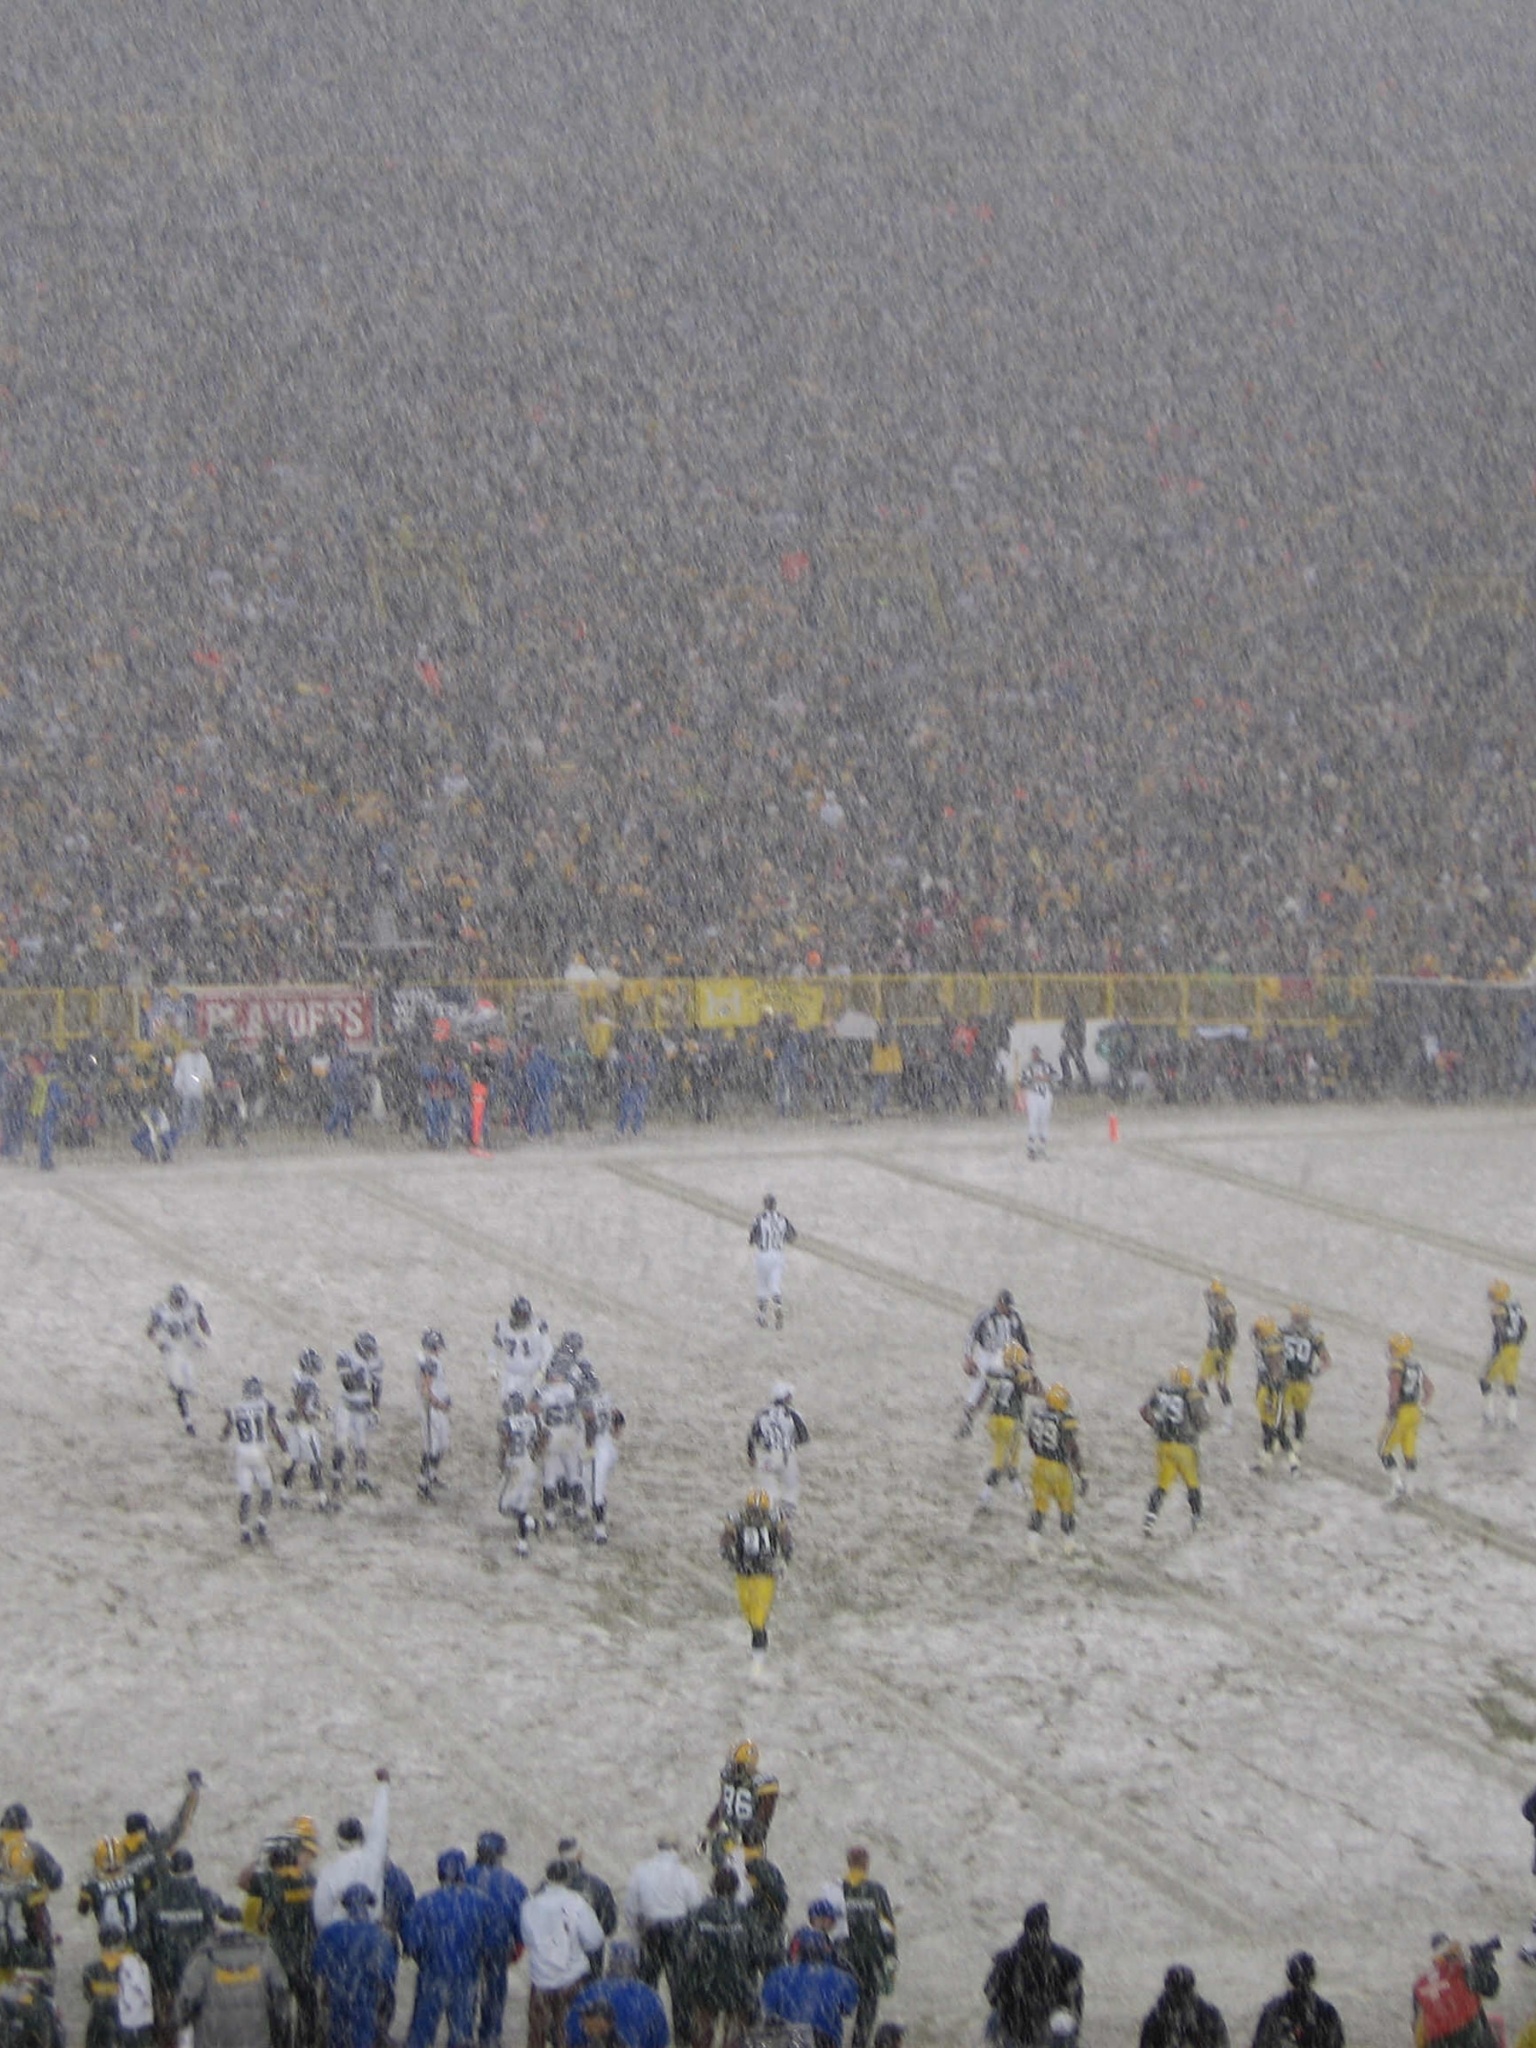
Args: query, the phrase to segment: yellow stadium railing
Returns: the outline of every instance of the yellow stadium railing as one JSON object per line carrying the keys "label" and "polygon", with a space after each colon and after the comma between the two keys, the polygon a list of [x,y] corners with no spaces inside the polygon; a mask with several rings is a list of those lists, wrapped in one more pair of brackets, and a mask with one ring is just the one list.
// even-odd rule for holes
{"label": "yellow stadium railing", "polygon": [[[1372,1012],[1373,984],[1370,976],[1307,978],[1245,975],[1081,975],[1046,973],[860,974],[813,977],[684,977],[572,980],[496,979],[476,982],[475,993],[515,1021],[557,1008],[577,1022],[595,1051],[603,1050],[618,1027],[634,1024],[671,1034],[761,1029],[781,1020],[807,1030],[830,1029],[852,1012],[891,1029],[934,1027],[969,1017],[994,1022],[1061,1020],[1074,1000],[1084,1019],[1112,1020],[1189,1035],[1203,1028],[1245,1028],[1258,1038],[1275,1029],[1321,1029],[1331,1036],[1364,1023]],[[0,1041],[62,1050],[87,1038],[124,1044],[138,1037],[144,992],[114,988],[11,988],[0,988]]]}

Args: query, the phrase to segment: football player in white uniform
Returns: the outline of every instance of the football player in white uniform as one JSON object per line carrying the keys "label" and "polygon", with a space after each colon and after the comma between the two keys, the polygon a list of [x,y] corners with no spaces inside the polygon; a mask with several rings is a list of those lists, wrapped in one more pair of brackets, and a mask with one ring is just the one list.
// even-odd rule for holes
{"label": "football player in white uniform", "polygon": [[590,1360],[585,1356],[584,1338],[579,1331],[568,1330],[563,1333],[550,1359],[545,1376],[546,1380],[562,1379],[572,1387],[579,1403],[590,1395],[600,1391],[600,1379]]}
{"label": "football player in white uniform", "polygon": [[542,1465],[542,1499],[545,1529],[551,1531],[562,1508],[580,1522],[586,1520],[586,1501],[582,1475],[584,1435],[576,1389],[563,1373],[557,1373],[553,1366],[538,1395],[538,1410],[545,1437]]}
{"label": "football player in white uniform", "polygon": [[285,1416],[289,1426],[287,1434],[288,1462],[282,1474],[283,1503],[286,1508],[300,1505],[292,1489],[300,1468],[307,1468],[317,1505],[322,1511],[330,1507],[324,1479],[324,1454],[320,1432],[326,1418],[320,1383],[322,1361],[317,1351],[307,1348],[300,1356],[292,1375],[293,1404]]}
{"label": "football player in white uniform", "polygon": [[423,1332],[418,1360],[418,1383],[422,1410],[423,1442],[418,1493],[425,1500],[431,1501],[440,1482],[439,1465],[449,1446],[451,1398],[446,1388],[445,1339],[435,1328]]}
{"label": "football player in white uniform", "polygon": [[779,1382],[773,1389],[769,1403],[753,1420],[747,1438],[748,1464],[761,1475],[776,1509],[787,1519],[793,1516],[798,1506],[799,1478],[798,1449],[810,1441],[810,1430],[794,1405],[794,1388],[787,1382]]}
{"label": "football player in white uniform", "polygon": [[520,1295],[511,1302],[507,1317],[497,1320],[488,1355],[492,1372],[498,1380],[499,1398],[503,1405],[512,1390],[521,1391],[526,1403],[531,1403],[552,1356],[554,1346],[546,1322],[536,1318],[528,1298]]}
{"label": "football player in white uniform", "polygon": [[988,1378],[1006,1374],[1004,1354],[1012,1344],[1023,1350],[1025,1365],[1033,1365],[1028,1335],[1010,1289],[1001,1289],[994,1302],[976,1316],[969,1332],[961,1365],[971,1380],[958,1435],[969,1436],[976,1413],[988,1396]]}
{"label": "football player in white uniform", "polygon": [[769,1305],[772,1301],[775,1328],[782,1330],[784,1325],[783,1294],[784,1255],[786,1247],[796,1242],[797,1234],[794,1226],[779,1209],[774,1194],[766,1193],[763,1198],[763,1207],[749,1231],[749,1242],[754,1252],[758,1326],[767,1328]]}
{"label": "football player in white uniform", "polygon": [[152,1309],[145,1333],[157,1346],[169,1386],[188,1435],[197,1435],[191,1411],[191,1398],[195,1390],[194,1359],[203,1349],[212,1331],[203,1305],[182,1282],[170,1285],[165,1298]]}
{"label": "football player in white uniform", "polygon": [[377,1339],[371,1331],[363,1330],[356,1334],[352,1348],[353,1354],[365,1367],[368,1377],[371,1405],[376,1414],[381,1405],[385,1362]]}
{"label": "football player in white uniform", "polygon": [[584,1433],[587,1482],[591,1500],[594,1542],[604,1545],[608,1540],[607,1505],[609,1480],[617,1462],[619,1442],[625,1426],[625,1416],[599,1389],[588,1394],[582,1401],[580,1410]]}
{"label": "football player in white uniform", "polygon": [[372,1494],[378,1491],[368,1473],[368,1438],[376,1419],[367,1364],[350,1351],[338,1352],[335,1362],[342,1390],[333,1417],[333,1498],[339,1501],[344,1485],[349,1452],[352,1460],[354,1490]]}
{"label": "football player in white uniform", "polygon": [[517,1553],[523,1557],[529,1555],[529,1539],[537,1532],[544,1438],[539,1419],[521,1390],[515,1387],[505,1398],[498,1434],[501,1480],[497,1508],[502,1515],[515,1518],[518,1526]]}
{"label": "football player in white uniform", "polygon": [[274,1444],[286,1453],[288,1447],[274,1408],[257,1376],[244,1379],[241,1400],[226,1410],[221,1440],[233,1440],[235,1455],[234,1475],[239,1493],[239,1520],[242,1545],[252,1544],[250,1519],[253,1496],[258,1499],[254,1536],[259,1542],[267,1541],[267,1520],[273,1501],[273,1477],[270,1462],[270,1447]]}

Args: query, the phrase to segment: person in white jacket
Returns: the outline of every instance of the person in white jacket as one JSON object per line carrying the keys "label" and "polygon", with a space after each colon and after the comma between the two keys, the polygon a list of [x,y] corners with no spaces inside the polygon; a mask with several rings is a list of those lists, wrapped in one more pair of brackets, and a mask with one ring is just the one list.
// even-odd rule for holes
{"label": "person in white jacket", "polygon": [[604,1931],[589,1903],[572,1887],[570,1864],[558,1858],[547,1866],[544,1883],[522,1904],[521,1928],[530,1980],[526,2048],[562,2048],[566,2016],[577,1991],[602,1955]]}
{"label": "person in white jacket", "polygon": [[317,1932],[346,1917],[341,1903],[347,1890],[354,1884],[366,1885],[375,1902],[367,1917],[377,1922],[384,1893],[384,1873],[388,1855],[389,1789],[390,1777],[387,1767],[381,1766],[375,1772],[377,1787],[370,1819],[365,1827],[346,1819],[338,1827],[338,1837],[349,1845],[319,1868],[311,1908]]}
{"label": "person in white jacket", "polygon": [[675,2013],[679,2008],[674,1978],[680,1967],[689,1913],[703,1903],[703,1888],[697,1876],[682,1860],[677,1838],[659,1837],[655,1854],[640,1862],[631,1874],[624,1901],[625,1918],[634,1931],[639,1947],[639,1976],[654,1989],[664,1972]]}

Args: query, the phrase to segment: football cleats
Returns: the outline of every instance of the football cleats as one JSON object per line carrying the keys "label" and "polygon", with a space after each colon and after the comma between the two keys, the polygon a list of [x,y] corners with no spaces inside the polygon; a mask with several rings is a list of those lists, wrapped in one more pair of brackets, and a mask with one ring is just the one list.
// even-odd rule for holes
{"label": "football cleats", "polygon": [[366,1361],[376,1357],[379,1349],[376,1337],[370,1331],[364,1330],[357,1333],[354,1340],[354,1351],[357,1356]]}
{"label": "football cleats", "polygon": [[1070,1407],[1070,1395],[1068,1390],[1062,1383],[1055,1383],[1049,1388],[1045,1397],[1047,1407],[1057,1412],[1066,1412]]}
{"label": "football cleats", "polygon": [[445,1340],[441,1332],[434,1328],[429,1328],[423,1332],[421,1340],[421,1347],[425,1352],[435,1355],[445,1349]]}

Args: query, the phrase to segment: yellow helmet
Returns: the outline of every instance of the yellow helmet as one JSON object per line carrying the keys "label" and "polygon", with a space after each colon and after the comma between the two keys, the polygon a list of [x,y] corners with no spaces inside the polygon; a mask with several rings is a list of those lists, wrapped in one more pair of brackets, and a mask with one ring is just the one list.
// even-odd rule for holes
{"label": "yellow helmet", "polygon": [[755,1740],[748,1738],[738,1743],[732,1751],[731,1764],[749,1770],[756,1770],[760,1760],[759,1747]]}
{"label": "yellow helmet", "polygon": [[1404,1332],[1396,1332],[1389,1337],[1388,1344],[1389,1355],[1395,1359],[1403,1359],[1410,1355],[1412,1348],[1412,1338]]}
{"label": "yellow helmet", "polygon": [[1024,1366],[1028,1355],[1023,1346],[1013,1340],[1005,1346],[1003,1354],[1004,1365],[1010,1370],[1016,1370]]}
{"label": "yellow helmet", "polygon": [[1279,1327],[1273,1316],[1265,1315],[1258,1318],[1253,1325],[1253,1337],[1260,1343],[1271,1342],[1279,1338]]}
{"label": "yellow helmet", "polygon": [[1309,1305],[1303,1302],[1292,1302],[1290,1306],[1290,1315],[1293,1322],[1304,1323],[1308,1321],[1310,1316]]}
{"label": "yellow helmet", "polygon": [[319,1832],[315,1820],[306,1814],[300,1814],[291,1821],[288,1832],[295,1839],[310,1848],[318,1851],[320,1844]]}
{"label": "yellow helmet", "polygon": [[1186,1365],[1180,1365],[1174,1371],[1172,1379],[1173,1384],[1184,1389],[1192,1386],[1194,1382],[1194,1375],[1190,1367]]}
{"label": "yellow helmet", "polygon": [[126,1860],[123,1842],[120,1838],[108,1835],[98,1840],[93,1849],[93,1866],[99,1876],[113,1875],[121,1871]]}
{"label": "yellow helmet", "polygon": [[1510,1285],[1506,1280],[1496,1279],[1490,1285],[1488,1289],[1488,1296],[1490,1300],[1500,1304],[1507,1304],[1511,1298],[1511,1290]]}
{"label": "yellow helmet", "polygon": [[1045,1398],[1047,1407],[1058,1412],[1066,1412],[1070,1407],[1070,1395],[1068,1390],[1062,1383],[1054,1383],[1048,1390]]}
{"label": "yellow helmet", "polygon": [[1210,1295],[1219,1298],[1225,1298],[1227,1290],[1223,1281],[1218,1277],[1211,1277],[1207,1291]]}
{"label": "yellow helmet", "polygon": [[746,1495],[745,1508],[748,1513],[764,1515],[770,1512],[771,1506],[770,1498],[766,1491],[759,1489],[754,1489]]}

